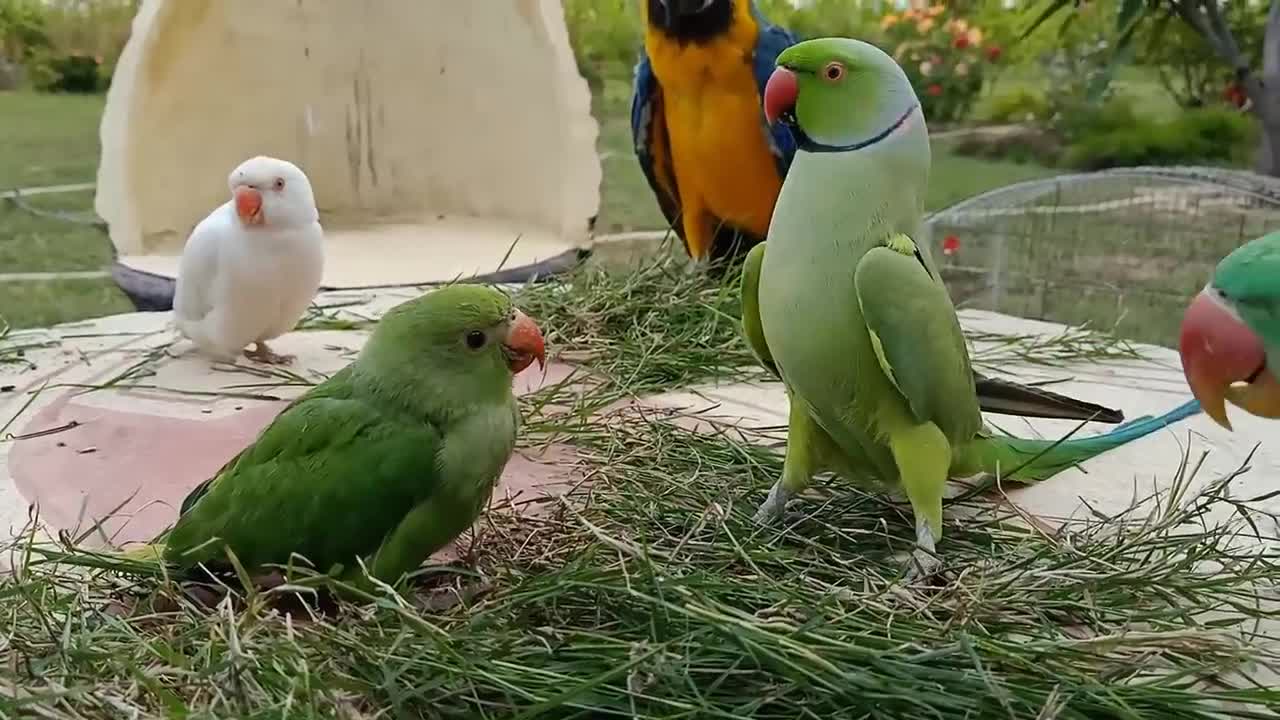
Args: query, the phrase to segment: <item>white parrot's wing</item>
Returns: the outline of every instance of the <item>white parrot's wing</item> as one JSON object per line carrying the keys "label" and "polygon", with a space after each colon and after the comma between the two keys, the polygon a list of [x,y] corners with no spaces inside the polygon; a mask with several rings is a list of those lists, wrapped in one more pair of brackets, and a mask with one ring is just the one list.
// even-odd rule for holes
{"label": "white parrot's wing", "polygon": [[179,324],[199,322],[213,309],[213,296],[214,282],[220,269],[219,254],[231,236],[240,230],[231,222],[233,215],[231,207],[228,203],[214,210],[194,228],[183,250],[176,283],[173,307],[175,319]]}

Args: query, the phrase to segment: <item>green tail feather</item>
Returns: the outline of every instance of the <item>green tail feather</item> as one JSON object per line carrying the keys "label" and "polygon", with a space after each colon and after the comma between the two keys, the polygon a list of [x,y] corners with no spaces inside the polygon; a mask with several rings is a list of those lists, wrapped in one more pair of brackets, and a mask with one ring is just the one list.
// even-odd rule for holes
{"label": "green tail feather", "polygon": [[133,561],[163,563],[163,554],[164,548],[163,544],[157,543],[143,544],[118,553],[120,557]]}
{"label": "green tail feather", "polygon": [[1198,401],[1192,400],[1158,417],[1145,416],[1126,423],[1107,433],[1085,438],[1061,440],[1043,440],[990,436],[977,439],[966,451],[967,456],[958,463],[964,470],[957,475],[969,475],[981,472],[998,473],[1002,478],[1024,483],[1038,482],[1100,454],[1147,435],[1200,412]]}
{"label": "green tail feather", "polygon": [[34,557],[31,564],[55,564],[111,571],[134,575],[159,577],[165,575],[167,570],[173,570],[162,560],[163,544],[152,543],[123,550],[96,550],[43,546],[37,545],[30,548]]}

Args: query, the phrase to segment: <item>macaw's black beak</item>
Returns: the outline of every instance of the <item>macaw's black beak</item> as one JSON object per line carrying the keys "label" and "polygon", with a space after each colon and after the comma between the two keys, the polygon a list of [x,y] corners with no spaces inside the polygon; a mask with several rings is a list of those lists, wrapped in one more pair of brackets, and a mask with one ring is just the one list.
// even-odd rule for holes
{"label": "macaw's black beak", "polygon": [[671,5],[671,0],[650,0],[650,9],[651,19],[656,20],[660,27],[668,29],[671,27],[673,17]]}
{"label": "macaw's black beak", "polygon": [[649,0],[649,22],[677,35],[683,27],[689,23],[690,19],[708,10],[718,0]]}
{"label": "macaw's black beak", "polygon": [[680,16],[687,16],[696,14],[703,11],[712,4],[712,0],[667,0],[667,4],[674,8],[674,14]]}

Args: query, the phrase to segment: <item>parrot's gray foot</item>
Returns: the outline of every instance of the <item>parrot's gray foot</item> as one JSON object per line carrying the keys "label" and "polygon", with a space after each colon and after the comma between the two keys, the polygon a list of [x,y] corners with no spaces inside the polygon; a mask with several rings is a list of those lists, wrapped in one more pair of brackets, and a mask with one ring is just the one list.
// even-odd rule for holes
{"label": "parrot's gray foot", "polygon": [[906,582],[914,582],[927,579],[936,574],[943,567],[943,561],[937,553],[933,534],[927,523],[920,519],[917,524],[917,548],[913,551],[911,561],[905,577]]}
{"label": "parrot's gray foot", "polygon": [[765,525],[775,524],[783,519],[787,502],[792,494],[782,486],[782,481],[778,480],[770,491],[768,496],[753,516],[753,521],[758,524]]}
{"label": "parrot's gray foot", "polygon": [[244,355],[249,359],[267,364],[290,364],[296,359],[294,355],[280,355],[271,350],[264,342],[258,341],[253,344],[253,349],[244,349]]}

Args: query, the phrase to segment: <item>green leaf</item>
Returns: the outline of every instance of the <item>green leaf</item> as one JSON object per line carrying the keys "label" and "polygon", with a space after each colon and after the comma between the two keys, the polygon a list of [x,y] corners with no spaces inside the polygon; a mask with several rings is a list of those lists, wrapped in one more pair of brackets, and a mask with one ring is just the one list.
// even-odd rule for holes
{"label": "green leaf", "polygon": [[1086,98],[1092,103],[1100,102],[1104,93],[1114,79],[1116,72],[1118,68],[1131,62],[1135,53],[1130,43],[1115,47],[1107,63],[1101,72],[1090,81],[1086,89]]}
{"label": "green leaf", "polygon": [[1155,5],[1147,0],[1124,0],[1117,14],[1117,33],[1116,46],[1117,50],[1128,47],[1131,43],[1134,33]]}
{"label": "green leaf", "polygon": [[1154,52],[1159,42],[1163,41],[1163,36],[1174,16],[1170,13],[1166,13],[1159,16],[1155,21],[1155,26],[1149,36],[1147,52]]}
{"label": "green leaf", "polygon": [[1073,3],[1073,0],[1047,0],[1046,7],[1031,23],[1021,35],[1019,39],[1024,39],[1033,33],[1050,18]]}
{"label": "green leaf", "polygon": [[1135,21],[1143,11],[1147,8],[1147,4],[1146,0],[1122,0],[1117,15],[1117,31],[1121,33],[1125,32]]}

